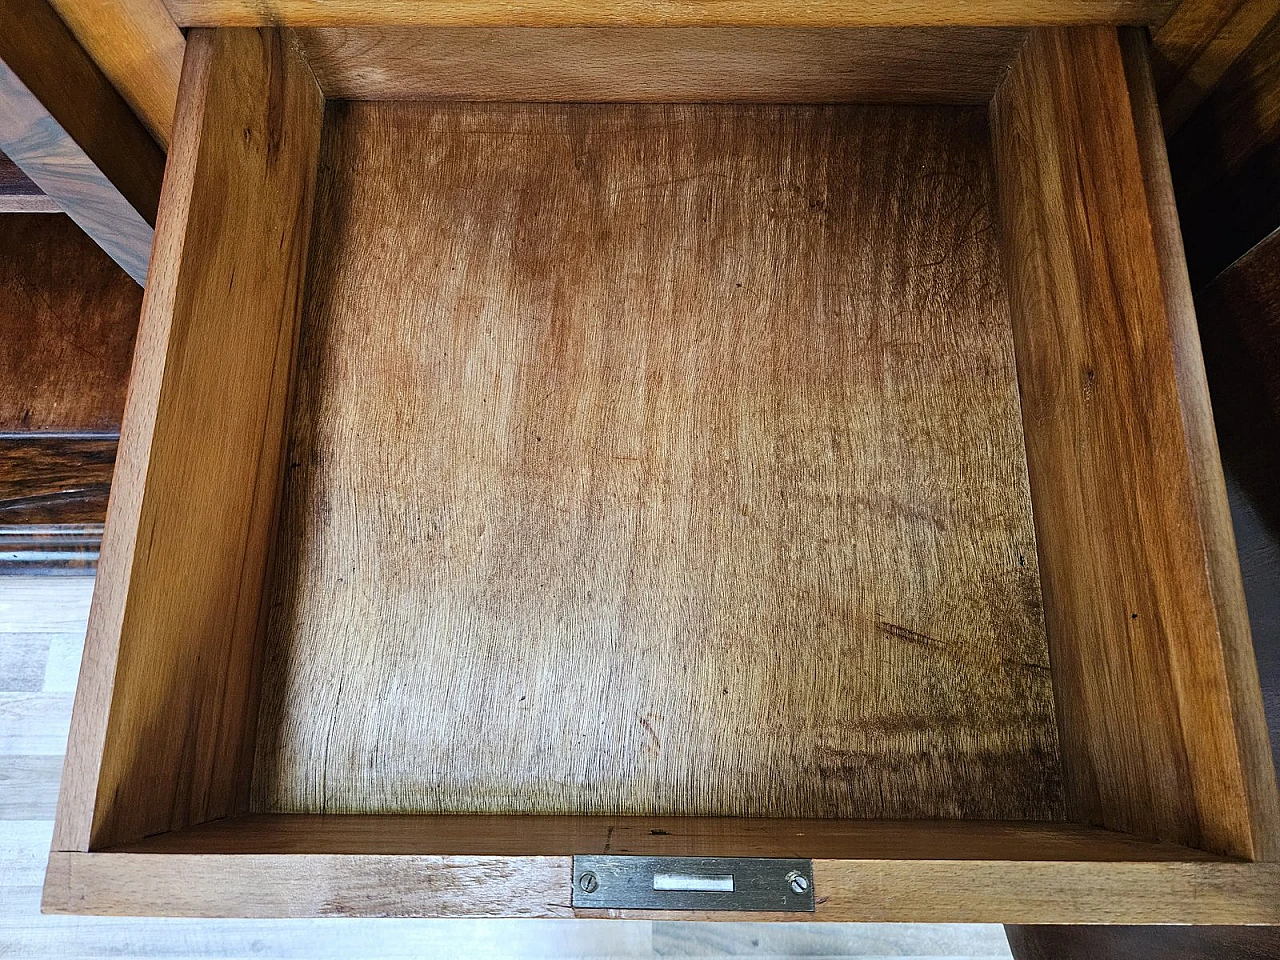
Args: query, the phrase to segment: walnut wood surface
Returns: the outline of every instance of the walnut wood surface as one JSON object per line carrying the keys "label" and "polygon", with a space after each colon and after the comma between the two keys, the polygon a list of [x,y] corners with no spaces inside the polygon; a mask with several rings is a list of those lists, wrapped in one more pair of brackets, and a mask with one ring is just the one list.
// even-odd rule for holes
{"label": "walnut wood surface", "polygon": [[0,0],[0,148],[140,284],[145,280],[156,207],[164,165],[163,153],[129,108],[45,0]]}
{"label": "walnut wood surface", "polygon": [[[1276,14],[1249,45],[1236,55],[1212,88],[1203,91],[1203,101],[1170,138],[1169,153],[1187,245],[1187,256],[1197,292],[1280,225],[1280,13]],[[1262,6],[1262,0],[1249,0],[1245,7]]]}
{"label": "walnut wood surface", "polygon": [[46,525],[67,524],[78,525],[103,523],[117,447],[115,436],[84,437],[76,436],[0,435],[0,527],[24,524]]}
{"label": "walnut wood surface", "polygon": [[690,0],[513,0],[498,5],[487,0],[440,0],[428,4],[418,0],[164,0],[179,26],[354,26],[358,25],[637,26],[751,25],[756,26],[918,26],[941,25],[986,26],[1111,23],[1162,23],[1178,0],[985,0],[979,3],[968,0],[815,0],[802,4],[763,0],[723,0],[714,4]]}
{"label": "walnut wood surface", "polygon": [[1059,771],[1006,304],[993,233],[985,111],[965,108],[571,107],[344,103],[331,106],[284,496],[255,773],[257,809],[285,812],[545,812],[1043,818],[1059,817]]}
{"label": "walnut wood surface", "polygon": [[1036,31],[995,101],[993,123],[1022,400],[1054,682],[1072,819],[1242,856],[1271,859],[1279,841],[1274,774],[1251,763],[1265,750],[1265,732],[1242,602],[1222,550],[1231,533],[1213,507],[1222,479],[1202,402],[1203,372],[1195,346],[1185,280],[1177,284],[1177,240],[1161,225],[1170,205],[1147,180],[1167,174],[1149,162],[1159,151],[1153,106],[1135,105],[1115,29]]}
{"label": "walnut wood surface", "polygon": [[1192,498],[1203,544],[1205,564],[1214,603],[1234,731],[1234,747],[1242,773],[1251,831],[1259,842],[1254,854],[1261,859],[1280,859],[1280,807],[1254,644],[1206,372],[1151,65],[1149,36],[1142,30],[1123,29],[1119,33],[1168,324],[1191,479]]}
{"label": "walnut wood surface", "polygon": [[80,43],[160,145],[168,149],[185,46],[183,34],[174,23],[162,0],[49,0]]}
{"label": "walnut wood surface", "polygon": [[77,691],[54,842],[58,849],[88,849],[91,844],[120,842],[235,812],[244,803],[260,597],[276,503],[284,418],[309,231],[323,101],[313,77],[285,35],[275,31],[193,31],[157,233],[156,262],[144,301],[100,568],[85,646],[84,680]]}
{"label": "walnut wood surface", "polygon": [[779,102],[988,102],[1026,36],[1025,30],[972,28],[860,29],[678,28],[453,28],[358,27],[301,29],[299,34],[326,96],[351,99],[437,99],[530,101]]}
{"label": "walnut wood surface", "polygon": [[115,433],[119,430],[142,297],[140,287],[65,215],[0,215],[0,388],[0,433],[34,431],[73,433]]}
{"label": "walnut wood surface", "polygon": [[1169,18],[1154,34],[1154,54],[1162,112],[1166,131],[1171,133],[1183,125],[1193,112],[1223,80],[1231,83],[1233,74],[1251,46],[1268,27],[1280,17],[1280,0],[1182,0]]}
{"label": "walnut wood surface", "polygon": [[0,574],[29,573],[61,573],[91,570],[97,561],[117,445],[115,435],[83,436],[24,434],[0,435]]}

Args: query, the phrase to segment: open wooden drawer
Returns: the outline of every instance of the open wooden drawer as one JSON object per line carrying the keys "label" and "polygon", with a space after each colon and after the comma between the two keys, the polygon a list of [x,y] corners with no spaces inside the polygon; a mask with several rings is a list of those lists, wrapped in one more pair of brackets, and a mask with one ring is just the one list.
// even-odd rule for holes
{"label": "open wooden drawer", "polygon": [[773,919],[1053,922],[1280,922],[1278,800],[1143,34],[1104,26],[1025,30],[487,29],[210,29],[191,32],[45,891],[45,909],[68,912],[215,915],[656,915],[574,905],[573,855],[812,858],[813,913],[759,913]]}

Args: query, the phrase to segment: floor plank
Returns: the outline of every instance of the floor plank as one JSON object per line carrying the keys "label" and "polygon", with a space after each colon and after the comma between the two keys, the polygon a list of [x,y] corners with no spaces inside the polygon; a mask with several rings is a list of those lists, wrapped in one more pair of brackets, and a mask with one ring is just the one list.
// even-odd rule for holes
{"label": "floor plank", "polygon": [[0,754],[39,755],[61,755],[65,753],[72,699],[73,695],[65,693],[0,693]]}
{"label": "floor plank", "polygon": [[981,957],[1008,957],[1007,943],[1001,928],[988,925],[950,924],[897,924],[851,923],[783,924],[658,922],[653,925],[653,949],[656,956],[707,957],[741,956],[754,957],[830,957],[847,955],[850,941],[856,942],[861,956],[936,958]]}
{"label": "floor plank", "polygon": [[62,755],[18,755],[0,757],[0,820],[52,820],[54,816],[62,763]]}
{"label": "floor plank", "polygon": [[0,690],[12,692],[28,692],[41,690],[43,685],[45,665],[50,644],[50,635],[41,633],[24,634],[20,633],[5,634],[4,641],[0,645]]}
{"label": "floor plank", "polygon": [[0,633],[83,633],[86,625],[93,585],[92,577],[15,577],[0,577]]}
{"label": "floor plank", "polygon": [[16,821],[0,821],[0,890],[11,887],[38,886],[43,882],[46,861],[52,838],[52,821]]}
{"label": "floor plank", "polygon": [[86,633],[82,630],[74,633],[60,633],[49,636],[47,657],[43,670],[43,691],[47,693],[64,692],[73,694],[76,688]]}

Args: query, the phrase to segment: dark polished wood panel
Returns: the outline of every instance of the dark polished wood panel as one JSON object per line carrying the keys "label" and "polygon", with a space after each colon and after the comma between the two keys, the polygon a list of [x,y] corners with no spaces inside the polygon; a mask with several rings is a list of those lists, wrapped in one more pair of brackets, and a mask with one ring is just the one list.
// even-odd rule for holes
{"label": "dark polished wood panel", "polygon": [[66,215],[0,215],[0,571],[46,572],[91,571],[97,560],[142,295],[140,287]]}
{"label": "dark polished wood panel", "polygon": [[98,556],[115,458],[116,436],[15,435],[0,435],[0,573],[43,573],[92,572]]}
{"label": "dark polished wood panel", "polygon": [[1170,137],[1169,150],[1192,281],[1198,290],[1280,225],[1280,13],[1233,59],[1204,99]]}
{"label": "dark polished wood panel", "polygon": [[1280,14],[1280,0],[1181,0],[1174,12],[1154,33],[1153,50],[1161,109],[1166,131],[1171,134],[1183,125],[1191,114],[1247,58],[1249,48]]}
{"label": "dark polished wood panel", "polygon": [[1213,926],[1204,927],[1100,926],[1061,925],[1056,926],[1006,925],[1006,931],[1014,960],[1275,960],[1280,957],[1280,928]]}
{"label": "dark polished wood panel", "polygon": [[66,215],[31,215],[0,215],[0,432],[50,431],[68,433],[109,433],[119,431],[143,291]]}
{"label": "dark polished wood panel", "polygon": [[117,443],[115,436],[87,437],[63,436],[8,436],[0,436],[0,526],[33,525],[37,526],[101,524],[104,520]]}

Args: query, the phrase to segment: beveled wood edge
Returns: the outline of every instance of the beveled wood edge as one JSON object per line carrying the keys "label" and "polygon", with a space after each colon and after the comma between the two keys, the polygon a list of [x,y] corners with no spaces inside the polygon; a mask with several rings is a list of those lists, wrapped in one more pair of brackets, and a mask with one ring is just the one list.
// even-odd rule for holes
{"label": "beveled wood edge", "polygon": [[[172,520],[156,502],[157,490],[174,492],[169,501],[235,514],[222,500],[192,499],[189,486],[166,486],[156,480],[156,445],[184,443],[190,432],[171,410],[195,395],[227,416],[238,389],[248,361],[221,367],[171,364],[173,339],[191,335],[191,316],[203,318],[206,343],[236,344],[231,319],[242,327],[261,322],[275,342],[248,360],[263,363],[252,371],[274,412],[284,408],[285,375],[298,323],[297,281],[305,267],[316,156],[318,150],[324,101],[320,90],[288,30],[196,31],[188,38],[174,137],[159,208],[153,266],[142,306],[101,553],[72,715],[54,828],[54,848],[84,850],[105,833],[118,840],[229,813],[240,801],[232,795],[240,767],[208,760],[198,779],[169,770],[163,750],[182,751],[190,744],[139,747],[135,736],[155,690],[140,691],[157,662],[203,679],[187,646],[172,644],[172,633],[145,635],[155,646],[130,647],[122,638],[136,639],[128,618],[153,630],[156,607],[171,617],[208,569],[178,564],[178,574],[192,577],[182,588],[157,589],[156,583],[174,570],[154,557],[162,548],[185,562],[183,528],[170,522],[166,537],[155,536],[157,515]],[[254,470],[242,472],[256,537],[278,482],[279,455],[273,412],[236,437],[258,458]],[[236,751],[235,729],[221,718],[178,723],[170,711],[160,710],[154,729],[159,741],[175,730],[182,738],[206,731],[201,750]],[[242,539],[235,575],[234,626],[256,629],[259,607],[247,542]],[[265,263],[267,279],[252,287],[222,281],[240,262]],[[238,711],[225,684],[195,705],[209,713]],[[235,216],[272,224],[272,234],[259,230],[253,246],[242,232],[228,240]],[[306,129],[291,129],[286,137],[274,126],[295,120],[293,99],[306,101]],[[163,478],[173,485],[190,461],[170,456]],[[141,591],[154,605],[142,613],[134,606],[141,570],[152,577]],[[226,670],[242,662],[226,654],[212,659]],[[146,664],[135,674],[120,662],[128,655]],[[276,169],[298,162],[295,181]],[[236,178],[237,190],[221,188],[219,178]],[[138,827],[126,818],[152,819]],[[242,136],[252,149],[235,149]]]}
{"label": "beveled wood edge", "polygon": [[53,848],[88,850],[119,651],[120,628],[136,544],[136,521],[140,512],[155,424],[155,411],[170,330],[178,271],[185,247],[191,188],[176,178],[174,171],[194,170],[198,158],[203,121],[203,91],[211,64],[207,50],[188,50],[184,62],[184,83],[193,91],[185,103],[180,99],[167,168],[169,173],[157,214],[156,273],[144,294],[107,515],[70,726],[56,810]]}
{"label": "beveled wood edge", "polygon": [[427,4],[414,0],[204,0],[164,0],[176,24],[182,28],[202,26],[363,26],[386,25],[586,26],[696,25],[713,26],[1014,26],[1112,24],[1162,24],[1172,14],[1178,0],[1004,0],[867,0],[855,4],[842,0],[816,0],[802,5],[758,0],[726,0],[713,4],[675,0],[515,0],[497,5],[486,0],[450,0]]}
{"label": "beveled wood edge", "polygon": [[191,854],[457,855],[521,857],[584,854],[789,857],[872,860],[980,860],[1041,861],[1222,862],[1225,858],[1176,844],[1160,843],[1100,828],[1062,821],[888,820],[802,819],[724,817],[446,814],[442,815],[246,814],[208,822],[92,852]]}
{"label": "beveled wood edge", "polygon": [[1251,630],[1186,259],[1151,61],[1151,41],[1144,30],[1123,28],[1119,33],[1169,325],[1184,434],[1194,476],[1193,493],[1217,616],[1235,733],[1234,744],[1244,776],[1255,860],[1280,861],[1280,801]]}
{"label": "beveled wood edge", "polygon": [[602,918],[706,920],[795,920],[881,922],[1154,923],[1229,924],[1280,923],[1280,865],[1252,863],[1095,863],[1026,861],[814,860],[814,885],[818,906],[813,914],[676,912],[574,909],[571,905],[571,857],[533,857],[131,854],[54,852],[49,859],[42,908],[45,913],[268,918],[339,916]]}
{"label": "beveled wood edge", "polygon": [[175,24],[161,0],[98,0],[92,4],[78,0],[51,0],[52,5],[77,40],[163,149],[169,149],[186,38]]}

